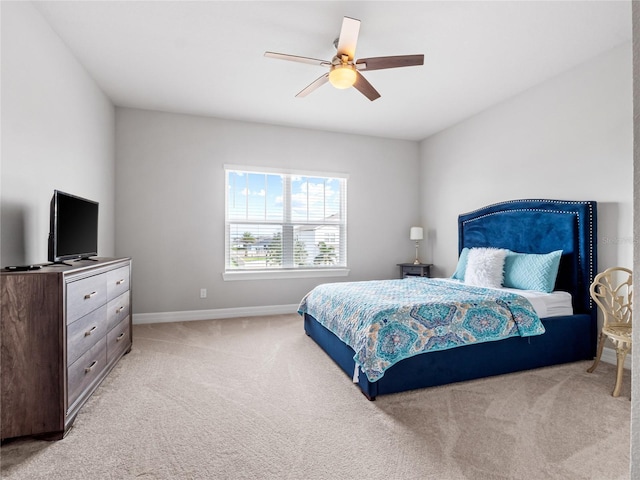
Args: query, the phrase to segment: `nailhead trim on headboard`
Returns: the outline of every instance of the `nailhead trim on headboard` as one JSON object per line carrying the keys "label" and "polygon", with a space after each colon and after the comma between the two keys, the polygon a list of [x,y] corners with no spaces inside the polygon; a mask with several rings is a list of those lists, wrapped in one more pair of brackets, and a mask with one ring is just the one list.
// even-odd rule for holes
{"label": "nailhead trim on headboard", "polygon": [[[472,211],[461,215],[465,217],[486,210],[512,204],[535,203],[544,203],[556,205],[579,205],[588,207],[588,218],[586,219],[588,228],[588,250],[589,254],[588,265],[588,282],[587,287],[591,284],[596,274],[595,270],[594,247],[596,239],[594,237],[594,211],[593,213],[594,202],[586,201],[555,200],[541,199],[523,199],[521,200],[513,200],[495,203]],[[505,210],[501,210],[489,213],[463,221],[463,225],[491,216],[508,212],[536,212],[551,213],[575,215],[578,223],[578,231],[584,224],[579,211],[569,211],[553,209],[535,208],[506,208]],[[580,249],[578,249],[578,261],[581,265],[582,258]],[[589,309],[594,307],[593,301],[589,295]]]}

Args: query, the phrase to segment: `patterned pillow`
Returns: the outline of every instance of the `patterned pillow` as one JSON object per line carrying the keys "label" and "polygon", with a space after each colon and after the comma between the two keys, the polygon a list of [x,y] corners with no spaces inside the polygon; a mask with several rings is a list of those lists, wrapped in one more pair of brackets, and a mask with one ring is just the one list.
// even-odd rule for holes
{"label": "patterned pillow", "polygon": [[562,251],[560,250],[546,254],[526,254],[514,252],[509,252],[505,260],[504,270],[504,286],[507,287],[525,290],[534,290],[549,293],[553,291],[559,267]]}
{"label": "patterned pillow", "polygon": [[466,284],[477,286],[498,288],[502,286],[504,271],[505,256],[510,252],[506,249],[488,248],[471,248],[468,254],[464,280]]}

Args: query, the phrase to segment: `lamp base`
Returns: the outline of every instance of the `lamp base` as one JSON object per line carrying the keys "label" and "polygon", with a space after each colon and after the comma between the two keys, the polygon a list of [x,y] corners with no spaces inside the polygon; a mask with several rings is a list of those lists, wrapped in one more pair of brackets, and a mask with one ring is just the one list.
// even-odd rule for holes
{"label": "lamp base", "polygon": [[418,253],[419,241],[416,241],[415,244],[415,258],[414,265],[419,265],[420,263],[419,259],[418,258]]}

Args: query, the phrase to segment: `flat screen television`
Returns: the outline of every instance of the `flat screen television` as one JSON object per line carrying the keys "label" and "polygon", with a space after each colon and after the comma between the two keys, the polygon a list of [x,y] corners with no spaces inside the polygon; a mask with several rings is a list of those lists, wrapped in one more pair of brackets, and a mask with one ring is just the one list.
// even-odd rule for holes
{"label": "flat screen television", "polygon": [[50,262],[59,263],[65,260],[84,259],[97,255],[98,233],[98,202],[55,190],[50,205],[50,225],[48,258]]}

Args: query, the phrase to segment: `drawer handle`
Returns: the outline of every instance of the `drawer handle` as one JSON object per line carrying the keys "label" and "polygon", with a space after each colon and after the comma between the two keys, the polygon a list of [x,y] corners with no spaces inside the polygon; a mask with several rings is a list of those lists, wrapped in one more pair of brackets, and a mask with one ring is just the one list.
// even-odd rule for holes
{"label": "drawer handle", "polygon": [[124,332],[122,333],[117,337],[116,342],[118,342],[122,340],[124,338],[125,334]]}
{"label": "drawer handle", "polygon": [[93,292],[84,295],[84,300],[89,299],[97,294],[97,291],[93,291]]}
{"label": "drawer handle", "polygon": [[121,279],[117,281],[116,280],[116,285],[120,285],[124,283],[125,283],[125,279]]}
{"label": "drawer handle", "polygon": [[91,329],[85,332],[85,336],[90,336],[97,328],[97,326],[93,326]]}
{"label": "drawer handle", "polygon": [[90,372],[95,366],[97,363],[97,361],[95,359],[90,366],[85,368],[85,374]]}
{"label": "drawer handle", "polygon": [[126,307],[122,306],[118,308],[115,313],[118,314]]}

